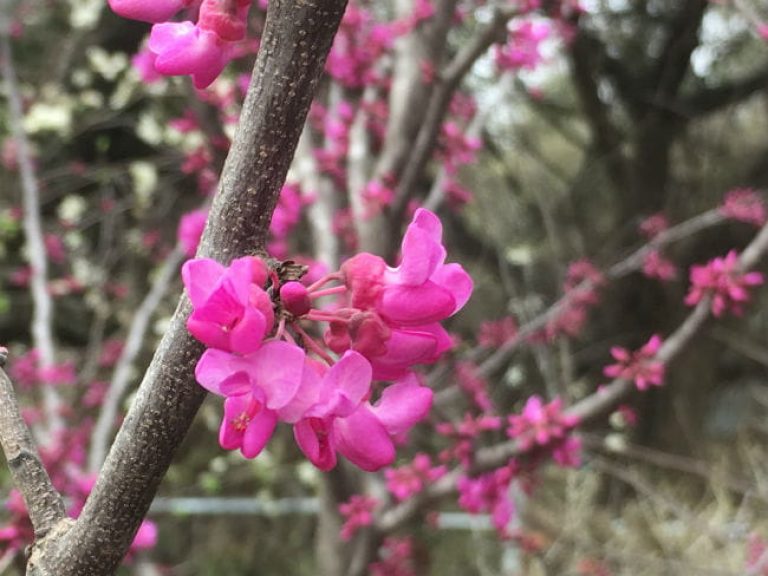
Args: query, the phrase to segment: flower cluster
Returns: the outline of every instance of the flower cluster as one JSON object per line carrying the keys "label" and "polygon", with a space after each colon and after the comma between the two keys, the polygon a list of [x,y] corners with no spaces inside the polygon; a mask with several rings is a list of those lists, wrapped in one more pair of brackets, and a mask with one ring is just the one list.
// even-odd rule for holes
{"label": "flower cluster", "polygon": [[352,495],[349,500],[339,505],[339,512],[346,519],[342,526],[340,534],[343,541],[349,541],[360,528],[371,525],[373,520],[373,512],[379,503],[377,499],[369,496],[361,495]]}
{"label": "flower cluster", "polygon": [[529,20],[517,25],[509,31],[509,39],[507,43],[497,48],[495,54],[495,64],[501,70],[535,69],[542,61],[541,48],[540,44],[551,35],[552,31],[549,25],[543,22],[535,22]]}
{"label": "flower cluster", "polygon": [[405,500],[419,492],[426,486],[439,479],[447,473],[446,467],[442,465],[433,467],[430,458],[427,454],[418,453],[410,464],[396,468],[387,469],[385,473],[386,485],[389,492],[399,501]]}
{"label": "flower cluster", "polygon": [[407,537],[387,537],[384,541],[381,547],[381,553],[382,559],[369,565],[369,574],[372,576],[416,576],[417,573],[414,567],[413,555],[413,543],[411,538]]}
{"label": "flower cluster", "polygon": [[744,304],[749,301],[749,287],[763,284],[763,275],[758,272],[751,272],[745,273],[740,270],[739,260],[737,252],[732,250],[724,257],[719,257],[702,266],[692,266],[690,273],[691,288],[685,299],[685,303],[690,306],[694,306],[707,296],[711,297],[711,311],[717,318],[729,310],[737,315],[741,314]]}
{"label": "flower cluster", "polygon": [[486,512],[491,514],[492,523],[501,537],[509,537],[508,526],[514,514],[514,505],[509,494],[509,487],[516,474],[517,469],[514,463],[474,478],[465,476],[460,478],[457,485],[459,493],[458,505],[468,512],[474,514]]}
{"label": "flower cluster", "polygon": [[752,224],[759,227],[765,224],[768,220],[768,216],[763,200],[755,190],[747,188],[732,189],[726,193],[723,203],[719,209],[720,213],[727,218]]}
{"label": "flower cluster", "polygon": [[153,23],[148,46],[154,57],[153,68],[163,75],[191,75],[197,88],[205,88],[215,80],[236,53],[236,44],[245,39],[248,13],[253,0],[202,0],[197,21],[170,22],[169,19],[183,9],[188,8],[193,4],[192,0],[109,0],[112,10],[123,17]]}
{"label": "flower cluster", "polygon": [[665,368],[663,363],[655,358],[662,344],[661,336],[653,335],[645,345],[635,352],[631,352],[624,348],[616,346],[611,348],[611,354],[617,363],[605,367],[603,371],[604,375],[611,378],[618,378],[634,382],[638,390],[645,391],[651,386],[662,386]]}
{"label": "flower cluster", "polygon": [[[363,470],[373,471],[393,463],[396,445],[430,409],[433,394],[412,371],[414,365],[436,361],[452,342],[439,322],[463,307],[472,290],[472,280],[458,264],[446,264],[439,220],[430,212],[419,210],[404,236],[401,265],[392,269],[374,254],[360,253],[345,263],[340,272],[332,273],[307,287],[272,270],[259,258],[251,256],[236,259],[227,267],[207,258],[186,261],[181,273],[193,308],[186,324],[191,334],[208,347],[196,366],[196,379],[207,390],[226,399],[218,440],[224,449],[239,449],[245,457],[253,458],[263,450],[279,421],[291,424],[297,444],[310,461],[323,471],[335,467],[338,452]],[[304,322],[329,322],[324,345],[309,334]],[[327,295],[342,299],[326,309],[314,308],[314,301]],[[393,380],[378,393],[372,386],[372,380]],[[343,285],[323,289],[331,281],[342,281]]]}
{"label": "flower cluster", "polygon": [[556,398],[546,405],[537,394],[528,399],[521,414],[508,416],[508,422],[507,435],[518,442],[522,450],[526,451],[537,445],[544,447],[564,439],[568,431],[579,423],[577,419],[562,412],[562,399]]}

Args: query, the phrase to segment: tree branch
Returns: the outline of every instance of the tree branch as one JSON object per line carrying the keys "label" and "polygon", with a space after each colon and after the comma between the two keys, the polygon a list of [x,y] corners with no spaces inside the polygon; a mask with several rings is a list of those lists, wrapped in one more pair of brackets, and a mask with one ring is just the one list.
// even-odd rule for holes
{"label": "tree branch", "polygon": [[[198,253],[227,263],[238,256],[263,252],[271,218],[329,50],[346,5],[346,0],[274,0],[270,2],[260,49],[234,142],[228,157]],[[35,570],[42,576],[105,576],[114,573],[128,548],[180,443],[183,439],[206,393],[194,380],[194,368],[203,348],[188,334],[185,325],[191,307],[187,298],[183,297],[149,367],[92,492],[75,524],[52,543],[48,538]]]}
{"label": "tree branch", "polygon": [[64,501],[54,487],[38,453],[30,432],[20,413],[11,382],[4,370],[0,367],[0,442],[11,472],[15,486],[21,491],[33,526],[36,540],[44,538],[58,521],[65,517]]}

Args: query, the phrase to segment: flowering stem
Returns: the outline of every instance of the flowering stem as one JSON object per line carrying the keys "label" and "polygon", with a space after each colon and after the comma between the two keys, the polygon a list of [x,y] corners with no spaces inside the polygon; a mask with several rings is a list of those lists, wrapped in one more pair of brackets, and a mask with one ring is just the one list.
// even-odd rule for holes
{"label": "flowering stem", "polygon": [[347,286],[342,285],[310,293],[309,296],[312,299],[320,298],[321,297],[326,296],[343,293],[347,290]]}
{"label": "flowering stem", "polygon": [[342,279],[341,273],[337,272],[327,275],[310,285],[306,290],[311,293],[319,289],[319,288],[332,281],[337,280],[341,281]]}
{"label": "flowering stem", "polygon": [[335,362],[333,358],[325,352],[321,346],[307,333],[302,329],[298,323],[294,323],[293,327],[299,336],[300,335],[305,346],[320,357],[331,367]]}

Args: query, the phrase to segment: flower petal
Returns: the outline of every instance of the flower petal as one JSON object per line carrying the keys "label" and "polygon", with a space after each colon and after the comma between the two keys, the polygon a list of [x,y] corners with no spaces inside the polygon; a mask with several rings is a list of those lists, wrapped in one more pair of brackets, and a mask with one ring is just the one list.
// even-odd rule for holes
{"label": "flower petal", "polygon": [[294,397],[301,383],[305,357],[305,352],[296,345],[281,341],[271,341],[266,343],[256,352],[248,357],[250,361],[250,367],[249,371],[256,385],[265,391],[267,402],[267,407],[273,410],[279,409],[287,405]]}
{"label": "flower petal", "polygon": [[278,418],[276,412],[266,409],[262,409],[253,419],[246,429],[242,441],[241,453],[247,458],[255,458],[262,450],[271,437],[276,426]]}
{"label": "flower petal", "polygon": [[367,407],[363,406],[346,418],[338,418],[334,420],[333,426],[335,434],[337,449],[341,453],[355,465],[366,471],[375,471],[392,463],[395,458],[395,450],[394,445],[383,425]]}
{"label": "flower petal", "polygon": [[412,374],[384,390],[380,399],[372,408],[373,412],[389,434],[398,435],[405,432],[427,416],[432,405],[433,393],[431,389],[420,384],[417,377]]}

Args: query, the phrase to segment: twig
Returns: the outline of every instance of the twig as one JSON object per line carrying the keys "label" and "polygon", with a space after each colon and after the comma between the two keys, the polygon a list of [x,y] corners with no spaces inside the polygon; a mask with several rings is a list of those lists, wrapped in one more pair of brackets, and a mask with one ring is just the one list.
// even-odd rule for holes
{"label": "twig", "polygon": [[21,416],[14,391],[10,380],[4,370],[0,367],[0,443],[6,458],[15,484],[22,494],[33,526],[36,540],[42,539],[58,521],[65,517],[65,509],[63,500],[53,486],[37,450],[28,427]]}

